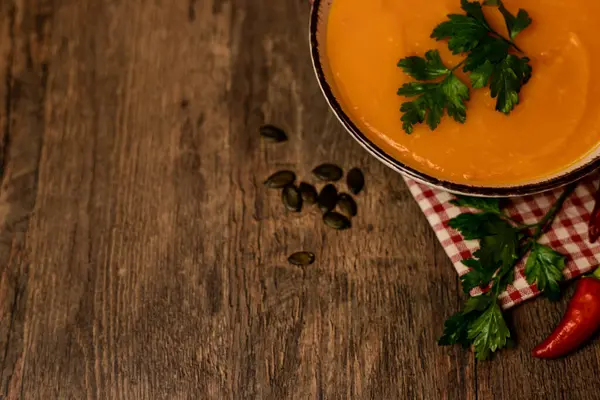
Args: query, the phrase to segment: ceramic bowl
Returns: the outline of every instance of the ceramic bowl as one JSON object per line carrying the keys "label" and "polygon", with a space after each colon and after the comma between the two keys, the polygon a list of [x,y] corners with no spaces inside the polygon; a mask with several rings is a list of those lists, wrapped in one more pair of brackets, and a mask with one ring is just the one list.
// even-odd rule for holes
{"label": "ceramic bowl", "polygon": [[334,114],[349,133],[355,139],[371,154],[386,165],[396,171],[419,182],[457,194],[486,197],[510,197],[528,195],[548,191],[575,181],[585,176],[600,167],[600,147],[575,164],[546,178],[517,185],[488,186],[468,185],[440,179],[408,166],[388,154],[371,141],[353,122],[335,96],[330,82],[326,79],[326,72],[329,67],[326,55],[326,35],[329,11],[334,0],[314,0],[311,13],[309,33],[312,60],[317,79],[324,95]]}

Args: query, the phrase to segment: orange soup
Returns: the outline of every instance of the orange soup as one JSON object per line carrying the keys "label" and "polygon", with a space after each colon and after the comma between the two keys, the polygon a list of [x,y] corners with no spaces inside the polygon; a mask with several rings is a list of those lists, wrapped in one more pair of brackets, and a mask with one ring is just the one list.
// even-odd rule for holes
{"label": "orange soup", "polygon": [[[600,80],[594,78],[593,71],[600,67],[600,0],[503,0],[506,7],[515,14],[520,7],[526,9],[533,20],[533,24],[516,38],[517,43],[532,61],[533,73],[531,81],[522,88],[520,105],[508,116],[495,111],[495,100],[490,97],[489,89],[471,90],[471,99],[467,104],[467,120],[465,124],[457,123],[446,115],[437,129],[432,131],[424,124],[415,126],[414,134],[408,135],[402,129],[400,106],[407,99],[396,95],[397,89],[410,80],[397,65],[399,59],[411,55],[423,55],[428,49],[439,49],[446,65],[457,65],[465,56],[451,56],[446,43],[430,39],[431,31],[451,13],[462,13],[459,0],[334,0],[329,16],[327,34],[328,78],[344,110],[370,139],[390,155],[413,168],[439,178],[460,183],[490,186],[530,182],[552,175],[579,161],[597,147],[600,140]],[[484,7],[488,19],[496,30],[506,34],[505,23],[496,8]]]}

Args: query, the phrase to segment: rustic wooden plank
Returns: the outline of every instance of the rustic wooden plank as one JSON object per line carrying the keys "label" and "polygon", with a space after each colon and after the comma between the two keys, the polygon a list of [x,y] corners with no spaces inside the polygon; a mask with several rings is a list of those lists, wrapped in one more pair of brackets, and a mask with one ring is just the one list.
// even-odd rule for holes
{"label": "rustic wooden plank", "polygon": [[[104,2],[72,0],[55,7],[50,35],[53,51],[49,69],[44,148],[39,174],[38,203],[27,244],[31,259],[25,329],[27,336],[22,388],[23,398],[184,398],[207,391],[205,383],[209,374],[224,368],[217,357],[206,358],[203,342],[212,340],[219,351],[227,346],[217,344],[216,331],[211,339],[205,310],[225,308],[224,299],[212,299],[204,281],[212,269],[225,268],[228,255],[222,248],[227,245],[226,232],[219,230],[230,221],[222,193],[228,193],[229,165],[227,145],[229,116],[225,97],[229,73],[228,48],[229,17],[228,4],[221,17],[212,15],[211,3],[198,4],[197,20],[190,22],[187,2]],[[219,133],[207,138],[199,134],[201,128]]]}
{"label": "rustic wooden plank", "polygon": [[0,143],[4,142],[5,134],[8,128],[8,113],[7,111],[9,95],[9,82],[11,74],[13,41],[14,33],[14,8],[12,2],[6,1],[0,4],[0,139]]}
{"label": "rustic wooden plank", "polygon": [[[5,155],[4,157],[5,141],[9,128],[9,120],[10,108],[9,99],[12,63],[14,16],[12,2],[3,2],[0,5],[0,137],[1,171],[4,170]],[[14,301],[15,297],[15,285],[13,276],[9,276],[8,270],[5,266],[10,253],[10,242],[3,245],[0,281],[0,326],[0,356],[2,360],[2,392],[5,392],[7,377],[12,369],[9,367],[7,372],[4,361],[8,350],[7,346],[10,340],[11,325]]]}
{"label": "rustic wooden plank", "polygon": [[44,108],[46,91],[48,50],[46,36],[50,6],[47,2],[38,1],[34,7],[32,1],[8,1],[0,5],[0,26],[3,38],[0,48],[2,72],[1,89],[3,103],[2,114],[2,132],[0,144],[0,165],[2,172],[2,184],[0,190],[0,356],[2,362],[1,392],[8,398],[20,397],[25,355],[25,314],[28,292],[29,258],[25,251],[25,236],[30,215],[35,206],[39,163],[44,132]]}

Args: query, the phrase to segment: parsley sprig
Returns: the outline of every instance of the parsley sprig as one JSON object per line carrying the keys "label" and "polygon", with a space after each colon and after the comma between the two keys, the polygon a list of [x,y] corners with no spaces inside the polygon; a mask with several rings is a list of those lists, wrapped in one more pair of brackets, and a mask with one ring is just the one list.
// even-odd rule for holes
{"label": "parsley sprig", "polygon": [[530,284],[536,283],[539,290],[552,301],[557,300],[561,294],[559,284],[563,279],[562,271],[565,267],[566,257],[549,247],[538,242],[551,225],[566,200],[573,192],[576,185],[571,183],[564,191],[544,217],[538,223],[526,225],[514,220],[502,210],[499,199],[488,199],[461,197],[452,201],[455,205],[480,211],[476,213],[463,213],[450,221],[449,225],[460,232],[466,240],[479,240],[479,248],[471,258],[461,261],[471,270],[460,278],[463,290],[467,295],[475,288],[481,288],[484,294],[467,298],[463,310],[449,317],[444,326],[444,332],[438,343],[442,345],[460,344],[466,347],[473,346],[477,358],[481,360],[487,359],[492,353],[507,346],[511,341],[511,336],[497,298],[514,280],[514,269],[516,264],[528,254],[524,275]]}
{"label": "parsley sprig", "polygon": [[430,49],[424,57],[412,56],[401,59],[398,65],[407,74],[417,81],[405,84],[398,90],[398,94],[414,100],[404,102],[401,107],[403,128],[409,134],[413,132],[414,125],[426,122],[431,130],[436,130],[445,112],[456,121],[462,123],[466,122],[466,102],[470,99],[469,88],[454,72],[460,68],[468,74],[472,88],[479,89],[489,86],[491,96],[496,99],[496,110],[508,115],[520,101],[519,96],[522,86],[530,80],[532,71],[529,58],[523,56],[523,52],[514,41],[518,34],[530,25],[532,21],[527,12],[521,8],[515,16],[507,10],[501,0],[484,0],[483,5],[496,7],[504,17],[509,35],[507,39],[491,28],[484,15],[482,4],[478,1],[461,0],[461,6],[465,14],[450,14],[447,21],[440,23],[430,36],[438,41],[448,39],[448,48],[455,54],[466,54],[466,58],[455,67],[447,67],[443,62],[438,51]]}
{"label": "parsley sprig", "polygon": [[399,65],[403,68],[408,75],[420,81],[430,81],[438,78],[438,82],[413,82],[405,84],[398,90],[398,94],[407,97],[416,97],[414,101],[404,103],[401,108],[403,115],[401,119],[403,123],[403,129],[408,133],[412,133],[414,124],[426,121],[433,131],[438,126],[445,111],[457,121],[463,123],[466,119],[466,107],[465,102],[469,100],[469,89],[459,78],[454,75],[454,70],[446,67],[442,61],[439,53],[436,49],[426,52],[425,58],[415,56],[406,58],[400,61]]}

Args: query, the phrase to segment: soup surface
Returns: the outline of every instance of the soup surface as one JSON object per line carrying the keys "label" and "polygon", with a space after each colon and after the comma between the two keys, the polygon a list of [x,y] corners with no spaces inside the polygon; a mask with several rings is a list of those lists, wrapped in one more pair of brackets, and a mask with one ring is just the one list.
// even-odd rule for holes
{"label": "soup surface", "polygon": [[[396,95],[397,88],[410,80],[397,65],[399,59],[411,55],[423,55],[428,49],[439,49],[446,65],[456,65],[464,56],[451,56],[445,43],[430,39],[431,30],[451,13],[462,13],[459,0],[334,0],[328,21],[326,53],[330,62],[327,74],[334,91],[344,110],[370,139],[390,155],[413,168],[438,178],[461,183],[489,186],[524,183],[550,176],[579,161],[597,146],[600,140],[600,82],[592,73],[600,67],[600,38],[600,0],[503,0],[506,7],[515,14],[519,8],[526,8],[533,20],[533,24],[516,38],[516,42],[532,60],[533,76],[521,93],[521,102],[509,116],[495,111],[495,99],[490,98],[489,89],[471,90],[471,99],[467,104],[467,121],[462,125],[445,116],[437,129],[432,132],[425,124],[416,126],[413,135],[408,135],[402,129],[400,106],[407,99]],[[506,35],[504,20],[494,7],[484,7],[489,21],[496,30]]]}

